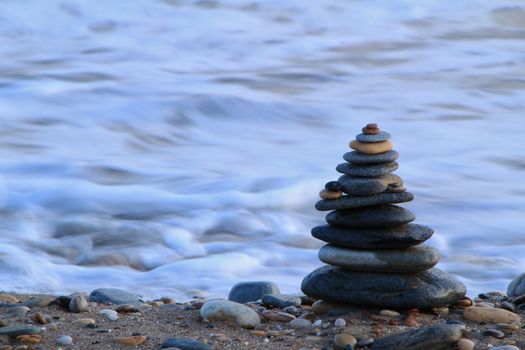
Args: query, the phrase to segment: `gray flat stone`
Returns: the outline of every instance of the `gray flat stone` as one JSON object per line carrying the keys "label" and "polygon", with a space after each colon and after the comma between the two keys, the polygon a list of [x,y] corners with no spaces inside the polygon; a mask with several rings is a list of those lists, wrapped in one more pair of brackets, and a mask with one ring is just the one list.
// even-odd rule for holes
{"label": "gray flat stone", "polygon": [[396,160],[399,156],[398,152],[394,150],[374,155],[368,155],[360,152],[354,151],[348,152],[343,155],[343,158],[347,161],[351,163],[360,164],[369,164],[382,163]]}
{"label": "gray flat stone", "polygon": [[360,142],[369,143],[373,143],[385,141],[390,139],[391,136],[390,133],[384,131],[380,131],[379,133],[374,135],[370,134],[365,134],[363,133],[356,135],[356,140]]}
{"label": "gray flat stone", "polygon": [[361,196],[377,194],[385,191],[389,185],[393,184],[399,186],[403,186],[403,180],[399,176],[392,174],[382,176],[373,178],[353,177],[348,175],[344,175],[339,178],[338,181],[341,185],[342,191],[347,194]]}
{"label": "gray flat stone", "polygon": [[399,167],[397,162],[392,161],[390,162],[373,164],[369,165],[360,165],[349,163],[342,163],[336,166],[336,171],[350,176],[365,177],[376,177],[385,175],[390,173],[394,171]]}
{"label": "gray flat stone", "polygon": [[300,306],[302,302],[300,297],[291,295],[281,295],[267,294],[262,297],[262,304],[280,308],[284,308],[290,306]]}
{"label": "gray flat stone", "polygon": [[278,287],[275,283],[267,281],[252,281],[248,282],[241,282],[234,285],[230,291],[228,298],[228,300],[234,301],[240,303],[245,303],[255,301],[261,299],[263,295],[270,294],[280,294],[280,291]]}
{"label": "gray flat stone", "polygon": [[208,301],[201,307],[200,312],[201,317],[210,321],[221,321],[225,320],[234,321],[241,326],[245,328],[253,328],[260,323],[260,318],[256,311],[246,305],[227,300],[216,299]]}
{"label": "gray flat stone", "polygon": [[16,337],[20,335],[24,335],[37,334],[41,332],[41,327],[28,326],[22,325],[24,326],[9,326],[1,327],[0,330],[0,335],[10,336],[12,337]]}
{"label": "gray flat stone", "polygon": [[302,291],[307,295],[324,300],[338,302],[387,308],[414,308],[427,309],[449,305],[454,303],[465,296],[466,290],[465,286],[451,276],[436,268],[418,273],[408,274],[361,272],[354,272],[331,266],[324,266],[312,272],[304,278],[301,287]]}
{"label": "gray flat stone", "polygon": [[415,215],[407,209],[394,205],[382,205],[380,206],[340,210],[332,211],[325,217],[328,224],[336,226],[349,227],[391,227],[406,224],[415,220]]}
{"label": "gray flat stone", "polygon": [[368,250],[352,249],[330,245],[326,245],[319,250],[319,259],[323,262],[330,265],[342,267],[346,270],[354,271],[371,272],[406,273],[411,273],[423,271],[432,268],[439,260],[439,252],[434,248],[427,246],[420,246],[404,249],[382,250]]}
{"label": "gray flat stone", "polygon": [[456,342],[461,339],[464,326],[458,325],[452,325],[443,323],[427,327],[414,329],[398,334],[386,337],[375,341],[372,345],[372,350],[390,350],[394,349],[413,350],[445,350],[452,349]]}
{"label": "gray flat stone", "polygon": [[431,228],[421,225],[411,223],[409,224],[388,228],[350,228],[325,225],[314,227],[311,232],[313,237],[335,245],[363,249],[387,249],[406,248],[420,244],[426,241],[432,236],[433,232]]}
{"label": "gray flat stone", "polygon": [[101,303],[106,304],[116,304],[114,305],[130,304],[136,306],[140,306],[142,303],[137,295],[119,289],[111,288],[101,288],[93,291],[89,296],[89,301]]}
{"label": "gray flat stone", "polygon": [[174,348],[182,350],[212,350],[213,348],[212,346],[193,340],[189,339],[177,338],[168,338],[161,344],[161,348]]}
{"label": "gray flat stone", "polygon": [[315,208],[320,211],[325,211],[341,209],[348,209],[380,205],[383,204],[388,204],[408,202],[414,200],[414,195],[409,192],[394,193],[388,192],[381,193],[367,196],[355,196],[345,195],[337,199],[329,200],[322,199],[315,204]]}

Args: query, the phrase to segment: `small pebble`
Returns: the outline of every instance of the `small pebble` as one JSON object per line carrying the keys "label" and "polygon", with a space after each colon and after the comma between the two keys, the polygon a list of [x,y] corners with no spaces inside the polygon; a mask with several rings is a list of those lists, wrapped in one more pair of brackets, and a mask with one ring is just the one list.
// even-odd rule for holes
{"label": "small pebble", "polygon": [[374,340],[374,338],[370,337],[368,338],[364,338],[360,339],[357,343],[358,347],[365,347],[370,345],[373,344]]}
{"label": "small pebble", "polygon": [[408,317],[403,320],[403,324],[408,327],[417,327],[419,326],[419,322],[414,318],[412,317]]}
{"label": "small pebble", "polygon": [[449,314],[449,308],[447,307],[440,307],[438,308],[433,308],[432,311],[434,314],[439,315],[445,315]]}
{"label": "small pebble", "polygon": [[292,315],[287,313],[274,310],[266,310],[262,312],[263,317],[271,321],[278,322],[287,323],[296,318]]}
{"label": "small pebble", "polygon": [[30,316],[31,320],[35,321],[41,324],[47,324],[48,322],[48,321],[45,317],[41,312],[37,312]]}
{"label": "small pebble", "polygon": [[69,310],[74,313],[78,313],[85,312],[89,311],[88,305],[89,306],[88,302],[85,296],[81,294],[76,294],[78,295],[73,296],[69,304]]}
{"label": "small pebble", "polygon": [[506,310],[513,312],[515,312],[515,308],[514,304],[511,303],[507,301],[502,301],[499,307]]}
{"label": "small pebble", "polygon": [[0,294],[0,302],[9,303],[15,303],[13,304],[19,303],[19,300],[14,296],[9,294],[1,293]]}
{"label": "small pebble", "polygon": [[342,188],[341,184],[337,181],[331,181],[325,184],[325,189],[326,191],[337,192],[342,190]]}
{"label": "small pebble", "polygon": [[142,335],[139,335],[135,336],[130,336],[120,337],[116,338],[116,342],[123,345],[130,346],[137,346],[144,343],[147,339],[147,337]]}
{"label": "small pebble", "polygon": [[499,339],[503,339],[505,336],[505,334],[499,330],[495,329],[488,329],[482,332],[484,336],[490,336]]}
{"label": "small pebble", "polygon": [[392,310],[383,309],[385,310],[381,310],[379,314],[383,316],[393,317],[397,317],[400,316],[400,313]]}
{"label": "small pebble", "polygon": [[475,343],[472,341],[468,339],[460,339],[459,341],[458,339],[457,345],[459,350],[473,350],[475,346]]}
{"label": "small pebble", "polygon": [[498,329],[514,332],[515,331],[519,331],[520,329],[520,325],[518,324],[511,324],[499,323],[494,326]]}
{"label": "small pebble", "polygon": [[116,310],[117,313],[134,313],[139,312],[139,309],[135,306],[131,304],[122,304],[117,307]]}
{"label": "small pebble", "polygon": [[258,336],[266,336],[267,334],[267,332],[262,330],[251,330],[250,333],[251,335]]}
{"label": "small pebble", "polygon": [[57,339],[56,342],[57,344],[65,346],[66,345],[71,345],[73,342],[73,340],[71,336],[69,336],[65,335]]}
{"label": "small pebble", "polygon": [[99,314],[105,316],[108,320],[113,321],[117,320],[118,319],[118,315],[116,311],[115,310],[107,309],[104,309],[100,310]]}
{"label": "small pebble", "polygon": [[321,321],[323,320],[319,319],[312,323],[312,328],[316,328],[321,327],[323,322]]}
{"label": "small pebble", "polygon": [[40,337],[39,335],[34,334],[32,335],[21,335],[16,337],[17,340],[22,343],[31,344],[35,344],[40,343],[41,338]]}
{"label": "small pebble", "polygon": [[8,312],[13,315],[20,317],[24,317],[30,310],[30,308],[26,306],[14,306],[8,308]]}
{"label": "small pebble", "polygon": [[341,349],[345,349],[349,346],[353,348],[357,343],[357,341],[355,337],[349,334],[343,333],[339,334],[334,337],[334,343],[336,347]]}
{"label": "small pebble", "polygon": [[303,329],[311,327],[312,323],[311,321],[303,318],[296,318],[289,322],[289,326],[294,329]]}
{"label": "small pebble", "polygon": [[342,192],[340,191],[328,191],[323,189],[319,194],[320,198],[329,200],[341,198],[342,196]]}
{"label": "small pebble", "polygon": [[90,318],[83,318],[75,320],[73,322],[74,326],[75,325],[83,327],[86,327],[90,325],[95,325],[96,323],[96,321],[94,319]]}
{"label": "small pebble", "polygon": [[346,321],[342,318],[337,318],[334,323],[334,326],[337,327],[345,327],[346,325]]}
{"label": "small pebble", "polygon": [[471,299],[467,297],[466,297],[462,299],[461,299],[457,302],[456,302],[455,306],[459,308],[465,308],[473,305],[473,303]]}

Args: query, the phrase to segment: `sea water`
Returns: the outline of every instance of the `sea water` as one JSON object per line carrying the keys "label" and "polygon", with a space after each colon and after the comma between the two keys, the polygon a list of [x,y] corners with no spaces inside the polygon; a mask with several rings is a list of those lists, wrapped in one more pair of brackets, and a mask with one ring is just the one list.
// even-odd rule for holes
{"label": "sea water", "polygon": [[491,290],[504,291],[510,279],[525,270],[525,6],[522,1],[342,1],[266,0],[244,1],[125,0],[115,1],[71,0],[0,1],[0,287],[6,291],[61,293],[116,286],[151,298],[166,295],[184,299],[194,295],[225,296],[235,282],[251,280],[274,280],[284,292],[298,293],[301,280],[309,272],[323,264],[316,257],[322,243],[310,236],[310,228],[324,222],[324,215],[313,208],[324,183],[338,178],[335,168],[364,123],[375,122],[393,135],[394,148],[401,153],[398,172],[416,199],[404,206],[416,213],[416,223],[432,226],[436,233],[428,243],[442,251],[439,267],[457,276],[469,288],[469,295]]}

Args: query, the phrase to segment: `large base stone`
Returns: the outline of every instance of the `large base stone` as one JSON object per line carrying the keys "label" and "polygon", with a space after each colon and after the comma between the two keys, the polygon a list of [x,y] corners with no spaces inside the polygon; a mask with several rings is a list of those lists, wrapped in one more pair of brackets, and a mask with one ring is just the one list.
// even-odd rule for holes
{"label": "large base stone", "polygon": [[426,226],[412,223],[395,227],[383,228],[358,228],[338,227],[327,225],[322,225],[314,227],[311,232],[313,237],[338,246],[365,249],[387,249],[406,248],[420,244],[429,239],[433,235],[433,230]]}
{"label": "large base stone", "polygon": [[312,272],[304,278],[301,288],[306,295],[324,300],[388,308],[415,308],[426,309],[453,304],[465,296],[466,290],[464,285],[446,273],[436,268],[422,272],[411,274],[378,273],[366,272],[354,272],[331,266],[324,266]]}

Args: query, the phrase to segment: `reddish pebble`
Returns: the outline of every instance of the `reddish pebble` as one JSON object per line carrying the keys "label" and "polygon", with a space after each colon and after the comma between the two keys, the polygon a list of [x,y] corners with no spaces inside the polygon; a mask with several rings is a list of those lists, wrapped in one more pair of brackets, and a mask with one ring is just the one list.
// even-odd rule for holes
{"label": "reddish pebble", "polygon": [[407,317],[409,318],[405,318],[403,322],[404,324],[405,325],[409,327],[418,327],[419,325],[419,324],[416,319],[412,317]]}
{"label": "reddish pebble", "polygon": [[377,123],[369,123],[364,127],[371,129],[378,129],[378,127]]}

